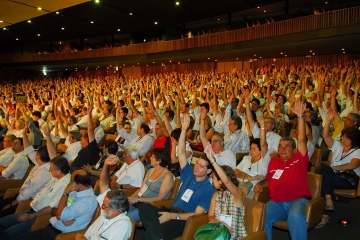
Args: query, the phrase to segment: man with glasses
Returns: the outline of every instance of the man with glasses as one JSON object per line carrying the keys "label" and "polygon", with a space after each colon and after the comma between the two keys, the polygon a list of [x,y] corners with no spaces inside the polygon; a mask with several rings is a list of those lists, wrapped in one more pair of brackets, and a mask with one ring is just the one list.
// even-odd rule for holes
{"label": "man with glasses", "polygon": [[236,157],[234,153],[229,149],[225,149],[224,147],[226,144],[223,137],[219,134],[214,134],[211,138],[211,140],[207,140],[206,136],[205,125],[205,121],[206,113],[202,111],[200,118],[200,139],[205,149],[208,144],[211,144],[212,151],[215,153],[214,159],[215,158],[219,165],[227,165],[231,167],[233,169],[235,169],[236,165]]}
{"label": "man with glasses", "polygon": [[278,147],[279,157],[272,158],[268,166],[267,174],[264,180],[255,185],[254,192],[262,192],[264,187],[268,187],[270,199],[266,204],[266,213],[264,231],[266,232],[268,240],[272,240],[272,227],[275,222],[279,221],[286,220],[290,233],[291,239],[307,239],[307,230],[304,212],[306,205],[312,197],[307,184],[307,170],[309,161],[309,157],[307,147],[307,140],[305,130],[305,122],[303,115],[305,108],[305,104],[300,100],[296,100],[293,112],[298,116],[298,125],[297,148],[294,139],[289,137],[282,138]]}
{"label": "man with glasses", "polygon": [[29,166],[29,162],[26,156],[23,151],[23,142],[22,138],[16,138],[13,142],[12,146],[12,150],[15,152],[14,158],[5,169],[1,170],[0,171],[0,179],[11,179],[15,180],[19,179],[23,179],[27,171]]}
{"label": "man with glasses", "polygon": [[51,213],[52,209],[57,207],[65,188],[70,182],[70,168],[67,159],[63,157],[56,157],[50,161],[49,171],[53,178],[51,180],[34,198],[30,204],[30,210],[14,214],[1,218],[0,219],[0,239],[10,239],[30,231],[31,226],[35,218],[42,215]]}
{"label": "man with glasses", "polygon": [[[266,134],[266,139],[268,146],[268,151],[270,152],[271,156],[272,157],[277,156],[277,149],[281,138],[282,137],[277,134],[273,132],[273,131],[276,126],[276,122],[274,118],[270,117],[264,117],[265,130]],[[259,127],[254,120],[251,111],[250,103],[250,99],[248,95],[244,97],[246,108],[246,114],[247,120],[253,136],[255,138],[260,138],[260,129]]]}
{"label": "man with glasses", "polygon": [[135,189],[139,188],[142,184],[143,179],[145,172],[144,166],[139,159],[139,155],[138,151],[135,147],[131,146],[126,149],[125,155],[124,153],[123,157],[125,162],[119,170],[115,174],[112,179],[109,186],[113,189],[129,189],[127,188]]}
{"label": "man with glasses", "polygon": [[128,210],[129,206],[129,202],[126,195],[122,191],[117,189],[111,190],[109,189],[110,175],[110,168],[117,165],[118,159],[114,156],[109,156],[105,161],[104,166],[100,174],[99,186],[100,190],[100,194],[97,198],[98,203],[102,210],[101,214],[93,224],[87,230],[84,235],[78,233],[75,238],[76,240],[97,239],[129,239],[132,229],[132,224],[130,220],[126,215],[126,211]]}
{"label": "man with glasses", "polygon": [[11,134],[4,136],[3,144],[4,148],[4,149],[0,151],[0,168],[3,167],[7,167],[13,159],[15,154],[13,150],[12,149],[13,142],[16,138],[16,136]]}

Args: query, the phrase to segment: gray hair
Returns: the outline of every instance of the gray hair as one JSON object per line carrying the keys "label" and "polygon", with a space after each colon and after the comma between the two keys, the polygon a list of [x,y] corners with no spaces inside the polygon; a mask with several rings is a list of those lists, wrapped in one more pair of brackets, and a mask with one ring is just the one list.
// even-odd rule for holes
{"label": "gray hair", "polygon": [[120,190],[115,189],[108,192],[107,191],[106,197],[110,198],[109,199],[109,206],[110,210],[117,211],[121,213],[125,212],[128,210],[129,206],[129,202],[127,196]]}
{"label": "gray hair", "polygon": [[132,146],[129,146],[127,149],[127,150],[126,154],[131,156],[133,160],[135,160],[139,159],[140,155],[139,156],[139,152],[136,147]]}
{"label": "gray hair", "polygon": [[80,140],[82,136],[80,132],[78,131],[70,131],[69,133],[72,137],[73,138],[77,139],[77,141],[81,141]]}
{"label": "gray hair", "polygon": [[290,141],[293,149],[296,149],[296,143],[294,139],[290,137],[285,137],[281,138],[280,142],[283,141]]}
{"label": "gray hair", "polygon": [[271,124],[275,127],[273,128],[276,128],[276,122],[275,118],[269,116],[265,116],[267,117],[264,117],[264,119],[270,119],[271,120]]}
{"label": "gray hair", "polygon": [[9,139],[8,140],[13,142],[16,138],[16,136],[12,134],[9,134],[5,136]]}

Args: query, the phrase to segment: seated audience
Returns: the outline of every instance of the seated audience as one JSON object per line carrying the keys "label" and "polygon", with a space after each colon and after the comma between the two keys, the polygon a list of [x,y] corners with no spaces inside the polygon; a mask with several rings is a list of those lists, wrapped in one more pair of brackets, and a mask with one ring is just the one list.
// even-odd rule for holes
{"label": "seated audience", "polygon": [[7,167],[0,170],[0,179],[11,179],[15,180],[19,179],[23,179],[27,171],[29,166],[29,162],[25,154],[24,155],[23,139],[21,138],[16,138],[13,142],[12,146],[12,150],[15,152],[14,158],[9,164]]}

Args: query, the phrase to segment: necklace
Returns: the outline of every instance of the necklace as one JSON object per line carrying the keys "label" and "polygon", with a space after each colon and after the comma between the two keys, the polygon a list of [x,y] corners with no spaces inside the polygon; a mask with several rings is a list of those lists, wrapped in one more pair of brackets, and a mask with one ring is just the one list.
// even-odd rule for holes
{"label": "necklace", "polygon": [[252,167],[252,166],[255,162],[255,159],[253,158],[251,158],[251,162],[250,160],[251,164],[249,168],[248,167],[249,173],[251,171]]}

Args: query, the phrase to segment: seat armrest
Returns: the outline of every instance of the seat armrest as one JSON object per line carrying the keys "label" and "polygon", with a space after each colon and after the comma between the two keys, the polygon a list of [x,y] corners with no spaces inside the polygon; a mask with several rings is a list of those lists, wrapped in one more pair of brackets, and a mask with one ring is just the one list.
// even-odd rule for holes
{"label": "seat armrest", "polygon": [[46,214],[38,216],[34,219],[34,221],[30,229],[30,231],[33,231],[45,228],[49,223],[50,218],[53,217],[49,214]]}
{"label": "seat armrest", "polygon": [[267,236],[265,232],[263,231],[257,231],[259,232],[255,232],[250,234],[244,238],[241,239],[243,240],[267,240]]}
{"label": "seat armrest", "polygon": [[180,239],[183,240],[192,239],[195,234],[195,233],[199,227],[207,223],[208,223],[208,214],[206,213],[201,214],[192,216],[191,216],[187,218],[185,227],[182,235]]}
{"label": "seat armrest", "polygon": [[21,201],[19,202],[15,213],[17,213],[25,211],[30,209],[30,203],[33,201],[31,200],[24,200],[26,201]]}
{"label": "seat armrest", "polygon": [[2,181],[1,179],[0,190],[1,191],[5,191],[11,188],[20,188],[23,184],[25,180],[26,179],[17,180],[13,180],[3,179]]}
{"label": "seat armrest", "polygon": [[175,199],[169,199],[165,200],[161,200],[152,202],[150,204],[158,208],[160,208],[162,206],[166,206],[164,207],[170,208],[174,200]]}
{"label": "seat armrest", "polygon": [[5,194],[4,197],[4,199],[10,198],[15,196],[15,195],[19,193],[20,189],[21,188],[10,188],[12,189],[8,189]]}
{"label": "seat armrest", "polygon": [[81,234],[84,235],[86,231],[87,230],[79,230],[81,231],[77,231],[66,233],[64,233],[57,235],[56,240],[74,240],[77,234]]}
{"label": "seat armrest", "polygon": [[265,203],[270,200],[269,195],[268,187],[263,187],[262,190],[262,192],[255,192],[254,195],[253,200],[259,201],[260,202]]}
{"label": "seat armrest", "polygon": [[317,225],[322,219],[322,218],[324,211],[324,207],[325,203],[324,198],[320,197],[313,199],[306,204],[305,210],[304,214],[307,222],[307,229],[310,229]]}

